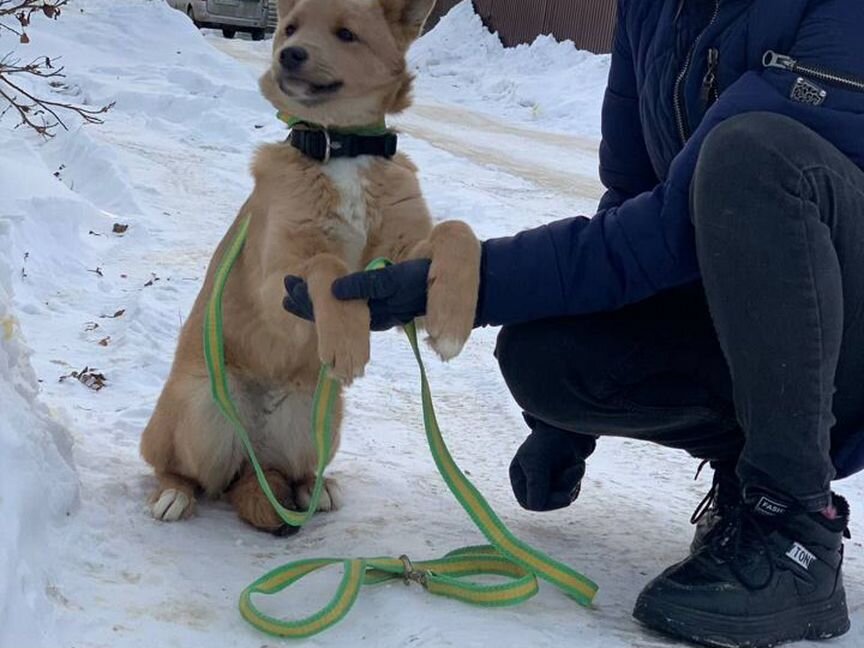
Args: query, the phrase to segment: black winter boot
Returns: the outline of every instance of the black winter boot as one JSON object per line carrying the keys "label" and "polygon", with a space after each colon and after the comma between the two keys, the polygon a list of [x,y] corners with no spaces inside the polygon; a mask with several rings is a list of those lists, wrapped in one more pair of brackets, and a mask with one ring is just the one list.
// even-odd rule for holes
{"label": "black winter boot", "polygon": [[724,521],[728,521],[732,517],[733,511],[742,505],[741,494],[741,486],[736,474],[736,467],[734,463],[724,462],[710,464],[714,470],[712,487],[691,516],[691,521],[696,527],[690,549],[692,555],[696,553],[709,542],[712,535],[720,530]]}
{"label": "black winter boot", "polygon": [[841,572],[843,553],[842,539],[847,532],[849,509],[844,499],[834,495],[835,516],[831,519],[822,513],[808,513],[794,510],[792,504],[772,495],[757,494],[752,498],[748,498],[696,554],[666,570],[643,590],[636,603],[634,617],[648,627],[691,642],[712,646],[750,648],[765,648],[788,641],[825,639],[845,634],[850,626]]}

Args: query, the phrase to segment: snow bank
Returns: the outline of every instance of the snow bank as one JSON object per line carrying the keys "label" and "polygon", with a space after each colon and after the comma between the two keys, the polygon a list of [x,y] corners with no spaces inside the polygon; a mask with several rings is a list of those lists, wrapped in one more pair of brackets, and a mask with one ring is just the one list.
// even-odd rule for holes
{"label": "snow bank", "polygon": [[20,207],[34,194],[42,194],[46,179],[55,182],[29,146],[3,132],[0,136],[0,257],[0,646],[39,646],[52,632],[52,599],[55,595],[51,582],[53,540],[75,501],[77,486],[70,458],[70,437],[38,400],[38,384],[29,362],[30,353],[21,334],[18,315],[12,305],[13,276],[25,273],[26,260],[12,252],[14,232],[20,224],[23,213]]}
{"label": "snow bank", "polygon": [[550,36],[540,36],[531,44],[505,49],[496,35],[489,32],[475,12],[470,0],[463,0],[411,49],[411,63],[417,75],[418,89],[425,97],[433,97],[444,103],[456,103],[520,121],[530,120],[549,128],[580,135],[599,137],[602,97],[608,75],[610,57],[576,49],[572,41],[559,42]]}

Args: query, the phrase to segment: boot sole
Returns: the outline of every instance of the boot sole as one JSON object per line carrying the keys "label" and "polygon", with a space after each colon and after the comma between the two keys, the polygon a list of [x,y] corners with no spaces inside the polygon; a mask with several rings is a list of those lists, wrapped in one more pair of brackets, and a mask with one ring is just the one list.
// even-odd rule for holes
{"label": "boot sole", "polygon": [[767,615],[744,617],[729,616],[695,610],[672,604],[651,596],[639,596],[632,616],[645,626],[675,637],[703,645],[721,648],[769,648],[778,644],[794,641],[827,639],[845,634],[850,628],[845,592],[842,588],[827,600]]}

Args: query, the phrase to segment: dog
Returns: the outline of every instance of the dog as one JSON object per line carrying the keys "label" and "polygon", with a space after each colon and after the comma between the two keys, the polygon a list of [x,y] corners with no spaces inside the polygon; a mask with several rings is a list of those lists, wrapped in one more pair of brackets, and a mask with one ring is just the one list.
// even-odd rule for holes
{"label": "dog", "polygon": [[[298,510],[308,509],[317,459],[310,428],[313,397],[321,362],[345,386],[362,375],[370,353],[370,312],[364,301],[339,301],[330,293],[333,280],[364,268],[374,258],[387,257],[395,261],[431,258],[425,327],[431,345],[444,361],[458,355],[472,331],[479,287],[480,244],[468,225],[454,220],[433,225],[416,176],[417,169],[404,154],[313,159],[288,142],[261,146],[253,161],[254,189],[210,261],[204,284],[181,331],[172,369],[141,440],[141,454],[154,470],[159,486],[149,502],[153,517],[174,522],[192,516],[200,492],[212,497],[226,496],[242,520],[269,533],[286,529],[264,496],[233,429],[213,400],[204,356],[202,326],[217,267],[243,222],[249,219],[248,238],[227,283],[223,299],[225,356],[230,388],[271,487],[282,505]],[[330,133],[378,123],[410,106],[412,76],[407,72],[406,51],[419,34],[436,0],[279,0],[279,26],[274,37],[273,62],[259,83],[263,94],[281,113]],[[314,324],[283,311],[283,278],[290,273],[306,279],[315,312]],[[340,495],[335,481],[327,478],[318,510],[337,509]],[[341,394],[333,415],[334,454],[338,445],[342,411]]]}

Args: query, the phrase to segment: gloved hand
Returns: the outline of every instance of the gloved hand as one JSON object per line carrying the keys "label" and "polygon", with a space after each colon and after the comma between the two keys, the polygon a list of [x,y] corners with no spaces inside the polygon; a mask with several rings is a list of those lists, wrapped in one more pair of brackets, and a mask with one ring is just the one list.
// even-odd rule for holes
{"label": "gloved hand", "polygon": [[[332,294],[339,300],[368,300],[371,317],[371,329],[376,332],[407,324],[414,319],[425,314],[426,310],[428,277],[431,261],[427,259],[419,259],[396,264],[377,270],[354,273],[335,280],[332,286]],[[314,322],[314,310],[305,279],[288,274],[285,278],[286,295],[283,301],[283,307],[294,315]]]}
{"label": "gloved hand", "polygon": [[536,421],[533,430],[514,456],[509,469],[511,486],[517,500],[523,508],[533,511],[549,511],[567,507],[578,498],[581,488],[581,482],[586,470],[585,459],[593,452],[596,442],[595,438],[560,430]]}

